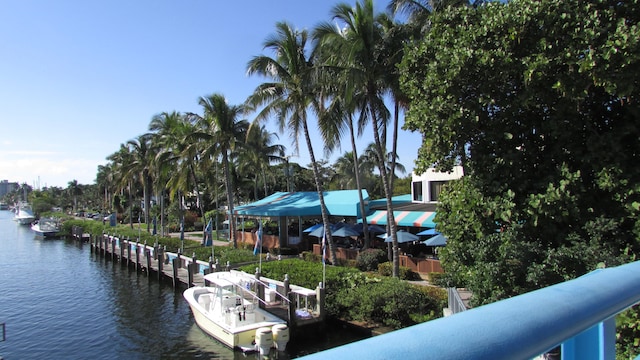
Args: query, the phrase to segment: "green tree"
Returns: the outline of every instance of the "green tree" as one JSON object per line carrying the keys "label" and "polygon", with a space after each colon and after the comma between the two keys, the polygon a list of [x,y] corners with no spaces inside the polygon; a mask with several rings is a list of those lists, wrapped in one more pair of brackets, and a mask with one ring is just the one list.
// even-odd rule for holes
{"label": "green tree", "polygon": [[206,145],[203,149],[202,157],[207,159],[221,156],[226,188],[229,217],[230,233],[234,247],[237,247],[237,240],[234,216],[234,184],[230,164],[230,157],[243,146],[249,124],[246,120],[238,119],[244,112],[244,106],[238,105],[229,105],[222,94],[217,93],[199,99],[199,103],[203,109],[203,116],[196,116],[198,129],[191,137],[204,141]]}
{"label": "green tree", "polygon": [[253,185],[254,200],[259,199],[258,192],[258,188],[259,178],[262,177],[262,182],[264,190],[264,196],[269,196],[267,178],[267,172],[271,163],[281,163],[286,162],[285,155],[285,149],[283,145],[274,143],[274,139],[278,138],[277,134],[268,132],[263,124],[262,126],[254,126],[247,134],[245,150],[240,153],[239,170],[249,175],[246,177],[253,177]]}
{"label": "green tree", "polygon": [[286,23],[281,22],[276,24],[276,34],[268,37],[264,44],[264,48],[274,52],[275,58],[264,55],[255,57],[248,63],[247,70],[250,75],[260,75],[272,80],[259,85],[247,101],[253,107],[264,106],[257,116],[256,121],[263,121],[274,115],[282,131],[288,129],[293,139],[297,150],[300,135],[304,136],[310,158],[321,209],[322,217],[329,247],[331,262],[336,264],[335,250],[331,236],[328,213],[324,199],[323,187],[320,181],[318,164],[316,160],[312,142],[309,134],[308,111],[313,111],[316,115],[323,114],[322,105],[323,97],[316,94],[317,86],[314,75],[318,72],[311,59],[307,54],[307,46],[308,34],[307,30],[297,31],[293,29]]}
{"label": "green tree", "polygon": [[75,214],[78,210],[78,196],[82,195],[82,190],[78,181],[74,179],[74,180],[68,182],[67,191],[73,198],[73,211]]}
{"label": "green tree", "polygon": [[156,154],[151,142],[153,134],[147,133],[128,141],[127,143],[131,150],[132,160],[129,170],[136,176],[143,190],[144,221],[147,225],[147,232],[150,232],[150,223],[149,219],[150,211],[150,201],[152,190],[152,181],[153,183],[152,172],[153,161],[155,158]]}
{"label": "green tree", "polygon": [[640,170],[637,166],[640,149],[639,93],[640,59],[640,7],[637,2],[543,0],[496,3],[476,8],[449,8],[433,13],[430,29],[419,46],[409,51],[401,66],[403,87],[412,100],[405,128],[420,131],[424,137],[418,160],[418,172],[434,164],[444,170],[461,161],[465,167],[465,179],[451,183],[442,196],[436,221],[450,241],[441,254],[444,269],[457,284],[471,287],[477,304],[494,301],[579,276],[601,265],[612,266],[632,260],[640,247]]}
{"label": "green tree", "polygon": [[388,88],[384,80],[389,69],[388,65],[386,48],[382,46],[385,34],[383,24],[389,23],[389,18],[384,14],[375,14],[373,0],[362,0],[353,7],[344,3],[336,5],[331,12],[332,18],[339,22],[338,26],[328,23],[321,24],[314,32],[314,36],[320,41],[330,44],[334,49],[338,49],[344,59],[336,62],[336,66],[341,67],[348,79],[349,88],[345,92],[345,97],[361,98],[360,110],[364,112],[372,126],[375,148],[377,153],[378,167],[381,176],[387,207],[387,221],[393,241],[393,275],[397,278],[399,271],[399,250],[396,232],[397,226],[394,218],[390,184],[386,165],[383,161],[386,138],[386,128],[389,118],[389,112],[384,102],[383,94]]}

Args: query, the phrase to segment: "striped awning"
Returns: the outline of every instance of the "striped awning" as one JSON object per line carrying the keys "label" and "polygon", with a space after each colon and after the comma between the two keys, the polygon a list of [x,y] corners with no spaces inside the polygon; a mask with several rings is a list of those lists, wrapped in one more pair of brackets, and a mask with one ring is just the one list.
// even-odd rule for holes
{"label": "striped awning", "polygon": [[[396,224],[400,226],[425,227],[433,228],[437,225],[433,221],[436,213],[427,211],[394,211],[394,216]],[[367,224],[387,225],[387,210],[378,210],[367,217]]]}

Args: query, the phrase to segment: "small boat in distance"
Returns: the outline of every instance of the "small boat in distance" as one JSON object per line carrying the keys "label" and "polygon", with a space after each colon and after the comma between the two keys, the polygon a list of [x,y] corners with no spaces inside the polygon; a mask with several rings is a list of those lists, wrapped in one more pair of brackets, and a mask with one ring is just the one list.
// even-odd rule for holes
{"label": "small boat in distance", "polygon": [[289,338],[289,330],[286,321],[261,308],[259,303],[264,303],[252,289],[255,285],[255,279],[249,274],[233,270],[207,274],[204,278],[209,282],[209,286],[195,286],[184,291],[183,295],[189,304],[196,322],[203,331],[231,348],[238,348],[245,352],[252,351],[259,351],[262,356],[268,356],[271,348],[275,346],[277,350],[284,351]]}
{"label": "small boat in distance", "polygon": [[8,204],[4,203],[5,202],[0,202],[0,210],[9,210],[9,208]]}
{"label": "small boat in distance", "polygon": [[57,236],[60,230],[59,225],[57,219],[51,218],[41,218],[36,222],[32,224],[31,228],[37,236],[45,238]]}
{"label": "small boat in distance", "polygon": [[35,219],[31,207],[28,203],[24,202],[19,202],[15,208],[15,215],[14,220],[22,225],[28,225],[32,223]]}

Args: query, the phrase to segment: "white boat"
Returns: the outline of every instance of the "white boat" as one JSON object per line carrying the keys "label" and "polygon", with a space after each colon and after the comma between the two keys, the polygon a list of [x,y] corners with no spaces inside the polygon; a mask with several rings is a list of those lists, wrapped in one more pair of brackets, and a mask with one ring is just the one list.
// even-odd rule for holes
{"label": "white boat", "polygon": [[27,202],[21,202],[16,205],[15,210],[15,215],[14,220],[22,225],[28,225],[32,223],[35,219],[31,207]]}
{"label": "white boat", "polygon": [[183,295],[189,304],[196,322],[203,331],[231,348],[238,348],[244,351],[259,351],[261,355],[267,356],[272,347],[283,352],[289,339],[289,331],[286,321],[260,308],[259,303],[265,303],[251,289],[255,284],[255,279],[248,274],[234,270],[227,272],[216,272],[208,274],[203,277],[211,284],[207,287],[195,286],[184,291]]}
{"label": "white boat", "polygon": [[42,218],[36,222],[32,224],[31,229],[35,232],[36,236],[45,237],[52,237],[57,236],[60,230],[59,225],[57,220],[52,218]]}

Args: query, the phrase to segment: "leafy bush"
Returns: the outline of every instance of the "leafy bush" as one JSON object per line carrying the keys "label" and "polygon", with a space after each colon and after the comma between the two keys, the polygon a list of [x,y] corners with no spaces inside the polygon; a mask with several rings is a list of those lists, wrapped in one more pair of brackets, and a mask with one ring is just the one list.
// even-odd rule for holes
{"label": "leafy bush", "polygon": [[[399,269],[399,273],[398,275],[400,279],[405,280],[416,280],[420,278],[418,274],[414,273],[410,268],[401,266]],[[380,275],[390,277],[393,275],[393,262],[385,262],[380,264],[379,263],[377,270]]]}
{"label": "leafy bush", "polygon": [[[428,286],[415,286],[399,279],[368,276],[353,268],[333,266],[326,266],[326,298],[325,309],[328,316],[342,319],[368,321],[389,326],[395,329],[404,327],[439,317],[442,309],[446,303],[446,290]],[[262,262],[262,276],[274,279],[283,279],[285,274],[289,274],[291,283],[313,289],[322,281],[323,265],[319,262],[310,262],[299,259],[288,259],[279,261]],[[255,264],[241,267],[241,270],[251,273],[255,272]],[[313,254],[304,253],[305,257]]]}
{"label": "leafy bush", "polygon": [[343,288],[336,294],[334,301],[338,303],[334,308],[343,310],[343,316],[347,319],[365,321],[381,324],[396,329],[402,328],[438,317],[441,310],[441,302],[437,299],[432,299],[419,287],[395,278],[371,279],[371,278],[355,287]]}
{"label": "leafy bush", "polygon": [[321,256],[309,251],[305,251],[301,253],[303,261],[316,262],[320,262],[321,260]]}
{"label": "leafy bush", "polygon": [[640,305],[635,305],[616,316],[616,328],[617,332],[616,353],[616,358],[621,359],[634,359],[640,352]]}
{"label": "leafy bush", "polygon": [[356,266],[359,270],[364,271],[377,271],[379,264],[386,261],[386,254],[383,250],[377,249],[368,249],[359,253],[356,260]]}
{"label": "leafy bush", "polygon": [[442,287],[449,287],[449,284],[452,283],[452,282],[449,276],[448,276],[444,273],[429,273],[428,275],[432,284],[435,285]]}

